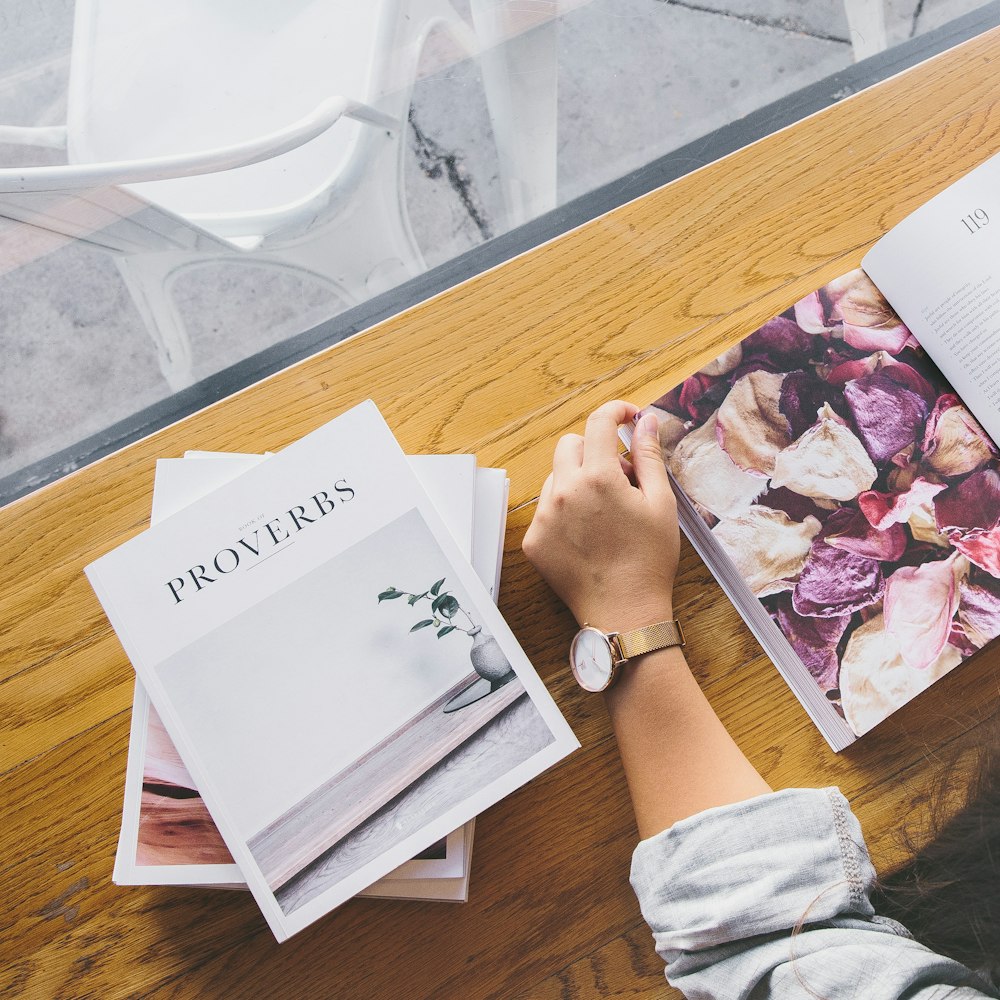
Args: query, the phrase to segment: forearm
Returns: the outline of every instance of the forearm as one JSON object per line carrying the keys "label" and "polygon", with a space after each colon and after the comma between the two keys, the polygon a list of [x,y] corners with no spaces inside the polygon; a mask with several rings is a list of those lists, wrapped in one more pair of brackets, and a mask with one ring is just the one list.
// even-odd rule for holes
{"label": "forearm", "polygon": [[641,838],[648,838],[684,818],[711,807],[741,801],[771,790],[729,735],[693,677],[681,650],[676,647],[644,655],[633,663],[626,664],[617,683],[604,695],[618,743]]}

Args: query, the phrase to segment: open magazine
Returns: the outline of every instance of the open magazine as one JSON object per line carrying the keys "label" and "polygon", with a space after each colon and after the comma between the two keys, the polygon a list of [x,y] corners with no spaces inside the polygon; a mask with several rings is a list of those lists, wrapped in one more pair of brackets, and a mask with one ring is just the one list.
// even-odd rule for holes
{"label": "open magazine", "polygon": [[834,750],[847,746],[1000,634],[1000,325],[1000,157],[994,157],[918,209],[873,246],[859,269],[830,282],[766,323],[652,404],[674,482],[682,527]]}
{"label": "open magazine", "polygon": [[[235,865],[203,801],[141,685],[136,680],[121,833],[115,860],[114,879],[118,884],[149,884],[245,887],[239,868]],[[509,483],[504,470],[479,468],[473,455],[411,455],[410,464],[494,600],[498,592]],[[363,891],[358,895],[465,901],[468,891],[474,821],[470,821],[438,843]],[[191,451],[182,459],[161,459],[157,462],[151,519],[154,524],[262,461],[265,456]]]}
{"label": "open magazine", "polygon": [[86,572],[123,646],[243,876],[277,938],[282,941],[431,845],[569,753],[577,741],[422,486],[372,402],[352,409],[90,564]]}

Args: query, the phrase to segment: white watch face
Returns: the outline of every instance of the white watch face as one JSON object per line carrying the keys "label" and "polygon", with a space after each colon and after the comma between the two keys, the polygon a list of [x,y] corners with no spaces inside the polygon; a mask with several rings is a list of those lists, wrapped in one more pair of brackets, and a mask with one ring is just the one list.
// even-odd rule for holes
{"label": "white watch face", "polygon": [[613,670],[613,659],[611,647],[605,635],[597,629],[586,627],[579,631],[572,641],[570,652],[570,662],[573,673],[578,683],[586,690],[595,692],[604,690],[609,684]]}

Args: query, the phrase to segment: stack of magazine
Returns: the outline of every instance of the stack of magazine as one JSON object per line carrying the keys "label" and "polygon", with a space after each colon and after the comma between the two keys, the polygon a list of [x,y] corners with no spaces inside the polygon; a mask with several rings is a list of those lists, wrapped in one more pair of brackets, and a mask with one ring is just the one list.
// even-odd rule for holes
{"label": "stack of magazine", "polygon": [[150,529],[91,564],[86,572],[137,672],[122,825],[114,873],[116,883],[245,887],[252,892],[279,941],[356,895],[461,901],[467,898],[475,816],[579,746],[496,607],[509,486],[504,470],[479,468],[474,455],[405,456],[372,402],[354,408],[275,455],[196,452],[157,462]]}

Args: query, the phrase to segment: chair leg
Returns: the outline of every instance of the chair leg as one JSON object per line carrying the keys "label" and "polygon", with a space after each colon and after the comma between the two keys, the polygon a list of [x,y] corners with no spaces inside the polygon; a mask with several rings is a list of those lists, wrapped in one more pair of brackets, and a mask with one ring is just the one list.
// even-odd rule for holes
{"label": "chair leg", "polygon": [[171,292],[173,277],[183,260],[173,253],[152,254],[115,255],[115,262],[145,326],[154,343],[161,372],[172,390],[176,392],[189,386],[193,381],[191,345],[183,321]]}
{"label": "chair leg", "polygon": [[885,0],[843,0],[848,23],[850,39],[852,44],[855,62],[884,51],[888,46],[888,42],[885,15]]}
{"label": "chair leg", "polygon": [[472,0],[471,11],[481,45],[480,62],[488,107],[497,147],[501,181],[512,225],[520,224],[557,206],[557,19],[546,13],[540,16],[532,10],[503,0]]}

